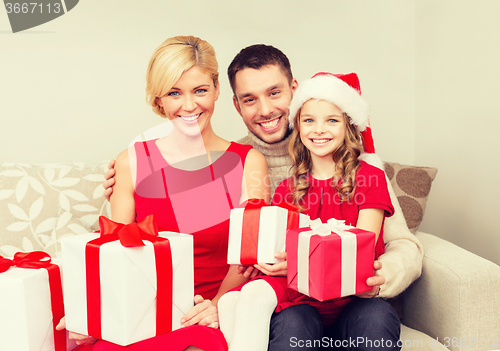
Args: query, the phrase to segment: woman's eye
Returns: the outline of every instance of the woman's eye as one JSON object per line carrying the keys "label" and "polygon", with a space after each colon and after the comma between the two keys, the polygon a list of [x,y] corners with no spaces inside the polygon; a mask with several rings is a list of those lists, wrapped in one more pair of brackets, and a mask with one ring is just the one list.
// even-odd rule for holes
{"label": "woman's eye", "polygon": [[195,93],[200,94],[206,93],[208,91],[205,89],[199,89],[195,91]]}
{"label": "woman's eye", "polygon": [[171,96],[178,96],[180,95],[179,92],[175,91],[171,92],[170,92],[166,95]]}

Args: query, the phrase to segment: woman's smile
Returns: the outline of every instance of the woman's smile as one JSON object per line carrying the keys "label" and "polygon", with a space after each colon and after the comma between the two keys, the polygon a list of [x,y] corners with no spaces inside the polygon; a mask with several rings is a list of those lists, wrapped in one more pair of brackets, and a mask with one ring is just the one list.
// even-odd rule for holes
{"label": "woman's smile", "polygon": [[196,123],[198,119],[199,119],[202,114],[203,113],[199,113],[197,114],[192,114],[183,116],[179,116],[184,122],[189,123]]}

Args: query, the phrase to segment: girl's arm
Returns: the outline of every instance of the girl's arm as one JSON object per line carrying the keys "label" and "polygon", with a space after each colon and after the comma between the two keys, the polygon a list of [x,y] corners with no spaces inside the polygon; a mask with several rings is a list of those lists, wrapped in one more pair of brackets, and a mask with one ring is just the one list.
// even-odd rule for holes
{"label": "girl's arm", "polygon": [[[358,220],[356,226],[358,228],[373,232],[375,233],[375,242],[377,242],[382,226],[383,221],[384,217],[384,210],[380,209],[372,208],[367,209],[363,209],[359,211]],[[356,296],[363,298],[370,298],[374,297],[378,295],[380,289],[380,285],[384,284],[385,280],[384,277],[376,275],[376,272],[382,268],[381,263],[375,259],[374,264],[375,275],[367,279],[367,284],[373,287],[372,291],[363,292],[365,293],[356,294]]]}
{"label": "girl's arm", "polygon": [[384,210],[375,208],[370,208],[366,209],[359,210],[358,220],[355,227],[369,231],[374,232],[376,236],[374,241],[377,242],[382,226],[383,221],[384,217]]}
{"label": "girl's arm", "polygon": [[134,222],[136,217],[134,193],[134,182],[132,176],[132,170],[135,171],[136,165],[134,161],[135,159],[135,153],[132,148],[124,151],[118,155],[115,166],[116,175],[114,176],[115,182],[114,189],[110,199],[111,209],[111,215],[113,220],[122,223],[126,224]]}

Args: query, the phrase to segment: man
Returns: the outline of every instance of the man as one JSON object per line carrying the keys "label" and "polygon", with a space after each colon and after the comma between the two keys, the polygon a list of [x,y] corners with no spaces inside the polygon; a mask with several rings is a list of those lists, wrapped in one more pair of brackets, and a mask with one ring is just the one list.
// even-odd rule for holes
{"label": "man", "polygon": [[[248,135],[237,142],[251,145],[265,156],[268,164],[272,192],[281,181],[289,176],[289,172],[292,161],[288,153],[288,145],[292,129],[289,120],[288,107],[298,83],[293,77],[288,59],[281,51],[271,46],[261,45],[255,45],[242,49],[228,67],[228,75],[233,93],[233,103],[248,129]],[[400,208],[389,184],[392,200],[397,212],[393,217],[387,218],[384,230],[384,237],[386,244],[386,253],[380,257],[376,267],[382,262],[382,269],[377,270],[377,276],[369,278],[368,284],[375,288],[350,305],[342,317],[325,335],[342,340],[355,340],[359,337],[375,340],[399,340],[399,321],[394,331],[394,310],[380,299],[368,299],[375,296],[387,298],[396,296],[400,293],[420,275],[423,252],[419,241],[408,231]],[[315,311],[306,311],[310,306],[295,306],[274,314],[271,323],[271,330],[269,350],[284,350],[292,347],[291,340],[317,340],[322,338],[314,326],[318,324]],[[280,270],[268,267],[267,274],[272,274]],[[358,349],[368,349],[367,345],[356,345]]]}
{"label": "man", "polygon": [[[271,320],[269,350],[286,350],[301,346],[300,350],[318,350],[318,342],[327,349],[334,346],[336,340],[342,341],[345,349],[369,350],[373,344],[380,345],[381,340],[392,340],[392,346],[384,349],[399,349],[395,343],[399,338],[399,320],[392,307],[382,299],[372,297],[390,298],[398,295],[420,276],[422,264],[423,251],[419,242],[408,230],[400,208],[392,189],[388,183],[393,204],[396,211],[394,216],[386,219],[384,227],[384,239],[386,243],[386,251],[373,266],[376,270],[375,276],[368,279],[367,284],[374,287],[372,291],[361,294],[348,308],[337,323],[324,333],[319,315],[313,307],[306,305],[293,306],[273,315]],[[292,129],[289,120],[289,105],[298,83],[293,77],[289,60],[281,51],[271,46],[263,45],[252,45],[240,51],[233,60],[228,69],[229,80],[234,94],[233,103],[248,129],[248,135],[237,142],[251,145],[265,156],[268,164],[272,193],[280,182],[288,177],[292,161],[288,154],[288,145]],[[266,274],[277,275],[286,274],[286,262],[273,265],[264,265],[259,268]],[[109,180],[104,183],[105,195],[109,197],[113,181]],[[352,343],[359,338],[372,341],[367,343]],[[114,171],[110,170],[106,175],[107,180],[113,175]],[[276,257],[285,258],[285,253],[280,253]],[[252,273],[250,269],[243,273],[248,276]],[[389,346],[386,341],[382,346]]]}

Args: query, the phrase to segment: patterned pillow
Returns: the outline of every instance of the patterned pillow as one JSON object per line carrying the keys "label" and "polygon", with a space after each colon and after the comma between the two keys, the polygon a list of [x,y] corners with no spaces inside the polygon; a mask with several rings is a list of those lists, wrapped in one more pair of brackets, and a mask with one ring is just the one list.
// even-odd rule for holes
{"label": "patterned pillow", "polygon": [[417,231],[419,226],[423,219],[427,200],[431,187],[433,181],[437,173],[437,169],[429,167],[417,167],[386,162],[384,164],[385,171],[390,181],[398,200],[409,229],[413,234]]}
{"label": "patterned pillow", "polygon": [[110,216],[109,203],[104,199],[102,184],[104,180],[103,174],[107,168],[107,161],[88,165],[78,163],[68,164],[50,164],[38,165],[32,164],[6,163],[0,164],[0,240],[0,255],[11,256],[18,251],[44,250],[54,257],[60,256],[60,239],[64,236],[90,232],[98,228],[98,215]]}

